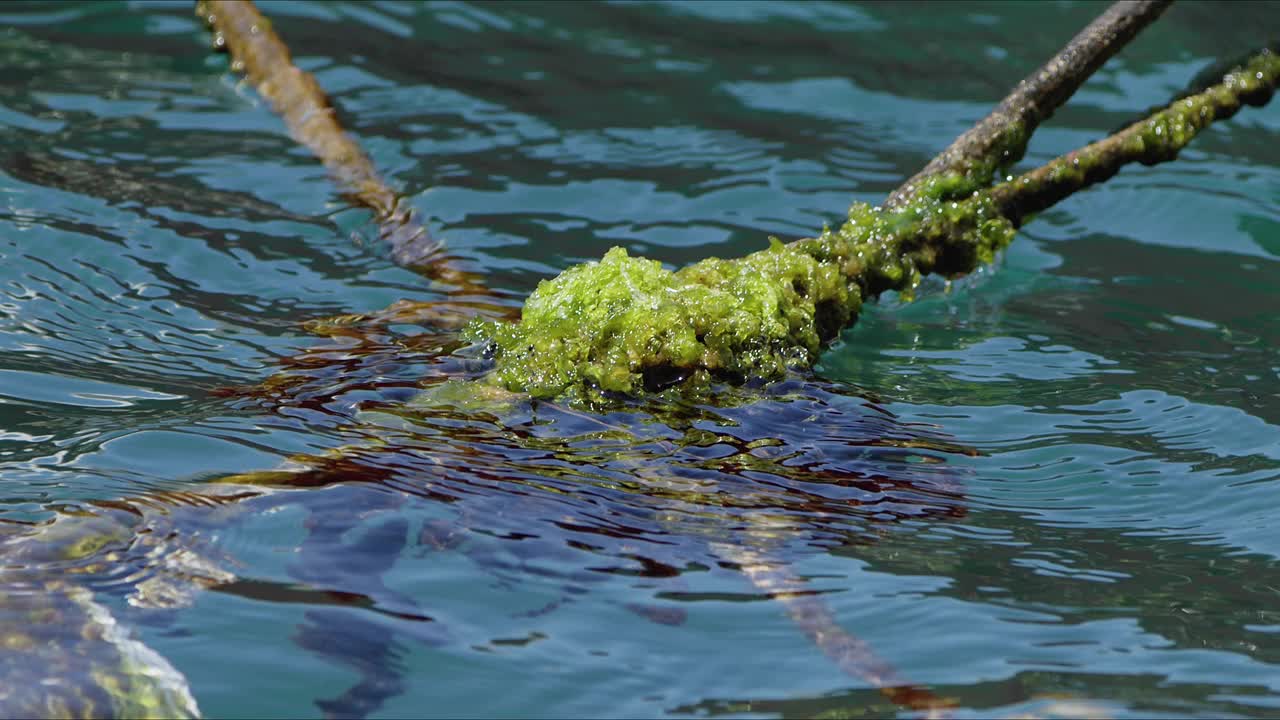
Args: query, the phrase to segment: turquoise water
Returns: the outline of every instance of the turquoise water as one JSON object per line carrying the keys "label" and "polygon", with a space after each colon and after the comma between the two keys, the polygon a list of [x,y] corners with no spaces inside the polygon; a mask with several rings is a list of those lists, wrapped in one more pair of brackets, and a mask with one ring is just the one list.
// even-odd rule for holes
{"label": "turquoise water", "polygon": [[[4,3],[0,12],[0,517],[10,544],[0,588],[53,578],[88,588],[125,628],[182,673],[206,716],[844,716],[912,714],[830,660],[750,574],[752,552],[789,568],[832,617],[902,681],[955,700],[957,717],[1094,711],[1117,717],[1272,716],[1280,704],[1280,386],[1280,105],[1248,110],[1207,132],[1173,164],[1132,169],[1036,218],[995,266],[908,304],[890,298],[870,308],[809,376],[732,391],[703,406],[653,401],[602,415],[527,403],[488,412],[405,408],[422,380],[477,372],[446,330],[407,323],[329,339],[306,332],[305,321],[444,296],[381,254],[367,213],[351,208],[251,90],[229,73],[186,3]],[[540,280],[616,245],[676,265],[711,255],[734,256],[835,223],[853,198],[877,203],[1100,11],[1098,4],[568,3],[261,3],[303,67],[315,73],[376,163],[489,287],[522,296]],[[1171,97],[1208,65],[1280,34],[1276,4],[1181,4],[1093,78],[1032,142],[1027,168],[1096,138]],[[83,557],[49,559],[30,549],[51,526],[74,534],[92,514],[120,531]],[[322,469],[213,505],[210,480],[289,464]]]}

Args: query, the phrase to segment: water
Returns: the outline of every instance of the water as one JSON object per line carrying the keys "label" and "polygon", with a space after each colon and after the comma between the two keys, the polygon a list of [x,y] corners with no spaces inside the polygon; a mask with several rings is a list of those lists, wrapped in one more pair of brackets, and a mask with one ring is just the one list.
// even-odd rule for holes
{"label": "water", "polygon": [[[349,207],[255,96],[228,74],[186,3],[91,3],[0,6],[0,483],[6,550],[3,620],[11,629],[43,588],[79,587],[183,675],[207,716],[782,716],[911,714],[832,662],[751,575],[752,559],[769,558],[902,680],[957,702],[956,716],[1099,712],[1114,716],[1270,716],[1280,704],[1280,545],[1270,526],[1280,514],[1280,328],[1275,319],[1280,247],[1280,109],[1249,109],[1197,139],[1176,163],[1130,170],[1036,218],[995,267],[906,305],[891,298],[869,309],[809,377],[725,393],[706,406],[650,401],[598,417],[547,403],[482,410],[406,409],[420,384],[476,371],[444,329],[406,323],[317,338],[303,322],[443,296],[377,251],[367,213]],[[262,3],[303,67],[315,73],[375,161],[489,286],[515,294],[616,244],[672,264],[742,253],[834,223],[852,199],[877,202],[1097,13],[1093,4],[376,3]],[[1090,141],[1173,95],[1205,67],[1276,34],[1276,4],[1178,5],[1100,73],[1035,137],[1025,167]],[[209,481],[290,464],[311,470],[247,487]],[[9,682],[34,666],[6,649]],[[90,527],[107,539],[66,551]]]}

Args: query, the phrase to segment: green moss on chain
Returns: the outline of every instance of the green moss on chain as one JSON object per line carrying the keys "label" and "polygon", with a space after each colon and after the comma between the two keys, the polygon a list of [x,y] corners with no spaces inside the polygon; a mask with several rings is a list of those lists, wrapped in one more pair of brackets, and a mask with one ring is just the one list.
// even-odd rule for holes
{"label": "green moss on chain", "polygon": [[942,200],[955,184],[943,178],[939,187],[922,190],[910,204],[889,211],[856,203],[842,227],[787,245],[773,239],[769,248],[738,259],[708,259],[672,273],[653,260],[630,257],[623,248],[612,248],[602,260],[573,267],[551,280],[543,281],[525,303],[520,323],[476,322],[467,328],[468,339],[489,343],[497,361],[492,379],[507,390],[592,403],[610,392],[627,394],[678,384],[704,386],[712,377],[773,379],[793,367],[807,367],[815,361],[823,345],[854,321],[864,299],[894,289],[909,298],[923,274],[961,275],[992,259],[1013,237],[1013,226],[999,214],[986,192],[976,191],[964,200]]}
{"label": "green moss on chain", "polygon": [[1231,117],[1245,104],[1263,105],[1269,100],[1280,77],[1280,57],[1273,50],[1263,49],[1229,72],[1217,75],[1219,82],[1177,100],[1146,118],[1108,137],[1056,159],[1009,182],[992,187],[989,194],[1005,214],[1016,221],[1050,206],[1083,187],[1106,180],[1128,163],[1139,162],[1150,165],[1171,160],[1202,131],[1213,122]]}
{"label": "green moss on chain", "polygon": [[776,241],[767,249],[738,260],[708,259],[673,273],[654,260],[630,257],[623,248],[612,248],[601,261],[572,267],[553,280],[542,282],[526,302],[520,323],[476,323],[469,329],[473,338],[492,341],[497,353],[496,380],[506,388],[544,398],[567,394],[587,400],[597,391],[628,393],[685,381],[705,382],[710,374],[774,377],[790,366],[810,364],[822,345],[859,310],[860,292],[835,266],[825,265],[795,248]]}
{"label": "green moss on chain", "polygon": [[1216,119],[1232,116],[1242,103],[1260,105],[1268,102],[1280,71],[1280,58],[1271,49],[1263,49],[1243,65],[1224,75],[1221,82],[1201,93],[1176,101],[1163,111],[1155,114],[1142,124],[1142,132],[1134,134],[1131,142],[1135,143],[1144,163],[1153,164],[1171,159],[1201,131]]}
{"label": "green moss on chain", "polygon": [[629,393],[676,384],[703,386],[714,376],[775,378],[789,368],[814,363],[823,345],[855,319],[863,301],[893,289],[908,299],[924,274],[962,275],[987,262],[1013,238],[1014,224],[1038,208],[1021,197],[1037,198],[1044,207],[1082,185],[1104,179],[1130,159],[1154,164],[1171,158],[1205,125],[1236,112],[1241,103],[1261,104],[1268,100],[1280,71],[1280,59],[1265,50],[1203,92],[1180,100],[1134,127],[1014,180],[985,189],[995,173],[1022,154],[1029,130],[1019,123],[1004,131],[985,156],[928,179],[891,210],[855,204],[842,227],[787,245],[774,241],[769,248],[736,260],[709,259],[675,272],[614,247],[601,261],[576,267],[540,285],[526,303],[519,323],[475,323],[468,328],[469,338],[488,342],[497,360],[492,380],[509,391],[592,402],[610,393]]}
{"label": "green moss on chain", "polygon": [[979,157],[964,158],[957,162],[950,171],[929,177],[914,194],[928,200],[947,200],[966,197],[974,191],[989,187],[1011,166],[1023,157],[1030,138],[1025,122],[1009,121],[994,138],[989,148]]}

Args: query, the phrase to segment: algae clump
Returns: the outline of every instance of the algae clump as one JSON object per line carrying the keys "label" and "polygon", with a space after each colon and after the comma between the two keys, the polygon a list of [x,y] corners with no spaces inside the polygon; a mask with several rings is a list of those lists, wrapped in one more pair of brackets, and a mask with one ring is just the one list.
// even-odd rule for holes
{"label": "algae clump", "polygon": [[886,210],[855,203],[842,227],[786,245],[773,238],[768,248],[737,259],[710,258],[673,272],[653,260],[630,256],[624,248],[614,247],[599,261],[572,267],[553,279],[542,281],[526,302],[519,323],[475,321],[464,332],[469,340],[486,343],[497,363],[490,380],[508,390],[538,397],[594,402],[613,394],[630,394],[672,386],[705,387],[711,379],[777,378],[789,368],[810,367],[825,344],[855,320],[864,300],[894,289],[909,297],[922,275],[937,271],[952,276],[970,272],[1013,239],[1013,225],[1001,215],[986,191],[974,191],[962,200],[949,199],[968,187],[952,178],[923,188],[906,206]]}
{"label": "algae clump", "polygon": [[592,399],[593,390],[627,394],[691,380],[704,382],[714,373],[737,377],[774,377],[790,366],[809,364],[824,342],[843,326],[861,305],[860,291],[835,268],[775,239],[769,248],[736,260],[708,259],[673,273],[656,261],[629,256],[623,248],[611,248],[602,260],[573,267],[551,280],[543,281],[525,303],[520,323],[474,323],[467,332],[472,339],[491,341],[497,355],[496,381],[507,389],[543,398],[568,394],[577,399]]}

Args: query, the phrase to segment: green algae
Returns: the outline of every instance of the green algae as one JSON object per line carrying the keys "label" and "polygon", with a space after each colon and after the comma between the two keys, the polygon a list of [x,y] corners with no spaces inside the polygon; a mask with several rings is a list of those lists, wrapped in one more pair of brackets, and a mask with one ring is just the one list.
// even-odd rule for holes
{"label": "green algae", "polygon": [[491,341],[497,353],[496,381],[504,388],[538,397],[572,396],[587,399],[596,391],[630,393],[675,382],[705,382],[713,374],[774,377],[790,366],[810,363],[824,342],[860,307],[861,292],[834,267],[775,240],[768,249],[734,260],[708,259],[673,273],[654,260],[630,257],[623,248],[612,248],[601,261],[572,267],[556,278],[542,282],[525,303],[520,323],[475,323],[467,330],[470,338]]}
{"label": "green algae", "polygon": [[1026,122],[1010,121],[993,137],[981,156],[959,158],[947,170],[928,177],[919,188],[910,188],[911,196],[931,200],[946,200],[962,198],[977,190],[988,187],[1001,177],[1007,169],[1023,157],[1031,135]]}
{"label": "green algae", "polygon": [[465,332],[466,339],[487,343],[497,363],[489,382],[508,391],[588,403],[673,386],[704,390],[712,379],[777,378],[790,369],[811,366],[825,345],[856,319],[863,301],[893,290],[909,301],[924,275],[961,276],[988,262],[1012,240],[1015,226],[1029,214],[1080,187],[1104,179],[1129,160],[1152,164],[1171,159],[1203,128],[1234,113],[1242,103],[1265,104],[1280,73],[1280,58],[1265,49],[1205,92],[1183,98],[1127,130],[1019,178],[988,188],[997,174],[1024,151],[1029,130],[1017,123],[997,138],[990,154],[928,178],[892,208],[855,204],[841,227],[786,245],[774,239],[768,248],[739,259],[709,259],[673,272],[656,261],[631,257],[623,248],[612,248],[601,261],[577,266],[540,285],[525,304],[519,323],[473,322]]}
{"label": "green algae", "polygon": [[1108,179],[1127,163],[1136,162],[1151,165],[1175,159],[1180,151],[1213,122],[1230,118],[1245,104],[1262,105],[1268,102],[1280,77],[1280,55],[1266,47],[1227,73],[1218,73],[1218,83],[1182,97],[1144,119],[1108,137],[1052,161],[1009,182],[991,188],[991,195],[1004,213],[1017,222],[1029,214],[1046,208],[1079,189]]}
{"label": "green algae", "polygon": [[1199,94],[1181,99],[1142,123],[1142,131],[1134,134],[1140,144],[1141,161],[1150,164],[1172,159],[1202,130],[1215,120],[1231,117],[1242,104],[1264,105],[1269,99],[1280,73],[1280,56],[1268,47],[1253,56],[1247,63],[1224,75],[1221,82]]}
{"label": "green algae", "polygon": [[[894,289],[908,299],[924,274],[938,272],[952,277],[971,272],[1012,240],[1013,229],[984,191],[971,190],[971,179],[951,173],[923,186],[906,205],[886,210],[856,203],[843,226],[787,245],[773,238],[768,248],[737,259],[710,258],[673,272],[653,260],[633,256],[615,246],[601,260],[570,268],[554,279],[543,281],[525,303],[519,323],[477,321],[466,328],[467,339],[487,343],[497,363],[490,380],[505,389],[537,397],[596,402],[616,393],[626,395],[668,387],[705,388],[711,379],[777,378],[790,369],[812,366],[824,346],[855,320],[864,300]],[[970,192],[965,199],[947,199],[962,191]]]}
{"label": "green algae", "polygon": [[1280,75],[1280,58],[1265,49],[1203,92],[1182,98],[1141,123],[1011,181],[990,186],[1000,173],[1022,155],[1034,126],[1012,120],[989,139],[981,156],[956,159],[950,168],[929,176],[881,209],[855,203],[841,227],[786,245],[773,239],[769,248],[736,260],[709,259],[674,272],[655,261],[630,257],[623,248],[612,248],[601,261],[577,266],[540,285],[527,301],[518,323],[474,321],[463,334],[468,340],[484,342],[496,361],[488,386],[533,396],[596,403],[612,396],[675,386],[705,390],[712,379],[776,378],[791,368],[811,366],[825,344],[856,319],[863,301],[893,290],[909,301],[924,274],[961,276],[988,262],[1011,241],[1016,226],[1034,212],[1091,183],[1104,180],[1129,161],[1153,164],[1172,159],[1197,133],[1213,121],[1230,117],[1243,105],[1267,103]]}

